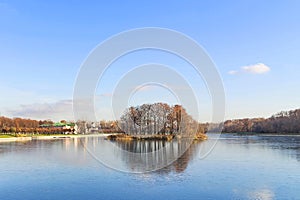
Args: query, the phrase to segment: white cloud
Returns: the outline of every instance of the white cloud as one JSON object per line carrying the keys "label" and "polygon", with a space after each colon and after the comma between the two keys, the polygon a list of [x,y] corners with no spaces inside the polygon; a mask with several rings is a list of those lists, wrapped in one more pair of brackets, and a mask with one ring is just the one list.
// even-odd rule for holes
{"label": "white cloud", "polygon": [[258,64],[246,66],[242,67],[242,70],[245,72],[257,74],[261,74],[269,72],[271,70],[270,67],[269,67],[262,63],[258,63]]}
{"label": "white cloud", "polygon": [[233,75],[235,75],[241,72],[255,74],[263,74],[268,72],[272,69],[266,65],[262,63],[257,63],[257,64],[245,66],[242,67],[238,70],[232,70],[228,72],[228,74]]}
{"label": "white cloud", "polygon": [[228,74],[233,75],[237,74],[239,72],[236,70],[232,70],[228,72]]}
{"label": "white cloud", "polygon": [[8,110],[7,112],[10,116],[15,117],[19,117],[35,119],[50,119],[56,121],[63,120],[61,119],[69,120],[73,120],[73,115],[72,104],[73,106],[72,100],[61,100],[54,103],[45,103],[41,104],[39,103],[22,105],[18,108],[13,110]]}

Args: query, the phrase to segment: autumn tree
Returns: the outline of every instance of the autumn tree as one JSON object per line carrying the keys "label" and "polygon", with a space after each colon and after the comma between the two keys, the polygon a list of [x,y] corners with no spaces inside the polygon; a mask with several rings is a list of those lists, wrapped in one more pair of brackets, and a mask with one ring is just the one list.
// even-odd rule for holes
{"label": "autumn tree", "polygon": [[125,110],[123,114],[120,119],[119,123],[121,128],[125,132],[129,134],[151,135],[156,134],[181,134],[183,131],[185,135],[186,134],[192,131],[197,129],[197,123],[191,116],[187,114],[186,110],[180,105],[171,106],[165,103],[156,103],[152,104],[145,104],[138,106],[134,107],[132,106]]}

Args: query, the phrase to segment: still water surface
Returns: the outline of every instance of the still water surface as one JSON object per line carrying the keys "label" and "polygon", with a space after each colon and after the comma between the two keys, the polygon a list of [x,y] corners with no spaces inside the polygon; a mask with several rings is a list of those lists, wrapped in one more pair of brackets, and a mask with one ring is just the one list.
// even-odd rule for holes
{"label": "still water surface", "polygon": [[[211,144],[215,142],[214,135],[210,135],[209,140],[201,143],[193,144],[179,159],[169,166],[154,172],[137,174],[121,172],[102,165],[87,150],[82,144],[89,144],[106,155],[115,159],[115,165],[126,171],[135,171],[146,160],[134,160],[119,154],[113,154],[115,146],[125,149],[130,152],[135,151],[149,150],[149,144],[119,144],[109,145],[110,141],[106,141],[102,138],[92,138],[34,141],[26,142],[0,143],[0,200],[13,199],[134,199],[230,199],[300,199],[300,136],[238,136],[237,135],[222,135],[214,149],[209,155],[202,159],[203,152],[207,152]],[[172,144],[175,148],[165,151],[156,161],[163,162],[166,155],[171,153],[176,154],[178,148],[178,144]],[[169,144],[162,143],[153,145],[164,146]]]}

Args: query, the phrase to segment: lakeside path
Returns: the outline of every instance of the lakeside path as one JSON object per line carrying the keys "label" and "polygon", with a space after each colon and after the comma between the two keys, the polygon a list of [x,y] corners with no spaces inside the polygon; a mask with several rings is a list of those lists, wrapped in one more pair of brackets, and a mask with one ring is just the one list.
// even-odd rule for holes
{"label": "lakeside path", "polygon": [[5,142],[19,142],[35,140],[49,140],[66,139],[78,138],[91,137],[106,137],[110,135],[114,135],[114,133],[110,134],[96,134],[78,135],[60,135],[40,136],[36,136],[18,137],[0,138],[0,143]]}

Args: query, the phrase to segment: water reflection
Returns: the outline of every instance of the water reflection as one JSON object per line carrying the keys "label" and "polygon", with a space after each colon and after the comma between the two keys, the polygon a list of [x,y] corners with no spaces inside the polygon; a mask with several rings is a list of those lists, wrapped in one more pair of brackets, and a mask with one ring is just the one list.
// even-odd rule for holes
{"label": "water reflection", "polygon": [[[200,156],[201,150],[206,148],[213,139],[212,134],[209,141],[189,144],[192,142],[182,140],[169,142],[165,141],[131,141],[125,142],[117,141],[113,142],[106,140],[102,137],[91,137],[49,140],[39,140],[18,142],[0,143],[0,158],[7,155],[29,156],[33,155],[37,160],[45,158],[66,164],[73,165],[85,165],[94,161],[93,156],[101,157],[101,162],[105,164],[106,161],[110,162],[114,162],[114,166],[118,166],[125,171],[137,172],[143,169],[151,169],[155,166],[164,166],[156,173],[167,173],[174,172],[179,173],[183,172],[194,158]],[[219,141],[219,147],[224,148],[223,152],[226,153],[230,148],[235,149],[240,148],[249,149],[249,152],[255,152],[259,155],[260,149],[271,150],[277,154],[295,159],[300,162],[300,136],[290,136],[286,137],[280,136],[258,136],[256,135],[242,136],[228,135],[222,135]],[[130,156],[137,153],[141,156]],[[174,162],[167,163],[173,159]]]}
{"label": "water reflection", "polygon": [[222,134],[220,140],[221,143],[222,141],[228,145],[235,145],[242,146],[250,150],[255,148],[264,149],[270,149],[276,151],[280,154],[293,157],[298,161],[300,161],[300,136],[294,135],[287,136],[281,135],[244,135],[242,136],[238,134]]}
{"label": "water reflection", "polygon": [[[190,140],[185,140],[181,139],[170,142],[164,141],[128,141],[126,142],[122,141],[118,141],[114,142],[118,147],[124,150],[122,154],[122,159],[129,169],[130,169],[134,172],[138,169],[144,168],[145,169],[151,169],[151,166],[160,163],[161,167],[163,162],[164,165],[165,166],[154,172],[159,173],[168,173],[174,171],[178,173],[183,172],[187,168],[188,164],[198,153],[201,146],[201,142],[193,142]],[[125,152],[127,151],[142,154],[138,157],[129,156]],[[174,162],[167,164],[167,159],[173,158]]]}
{"label": "water reflection", "polygon": [[[118,170],[131,172],[152,171],[151,169],[162,169],[157,173],[168,173],[172,171],[179,173],[184,171],[187,167],[189,162],[197,153],[200,147],[200,143],[196,143],[190,144],[192,140],[176,140],[171,142],[163,141],[130,141],[126,142],[122,141],[118,141],[112,142],[107,140],[103,137],[86,137],[82,138],[76,138],[49,140],[37,140],[22,142],[0,143],[0,159],[2,154],[18,154],[24,156],[32,156],[37,159],[42,159],[47,158],[49,161],[54,160],[58,162],[70,165],[85,165],[91,162],[93,158],[99,161],[103,164],[111,168],[117,167]],[[112,163],[114,165],[108,165]]]}
{"label": "water reflection", "polygon": [[184,152],[182,156],[181,156],[169,166],[166,167],[158,171],[159,172],[169,172],[174,171],[178,173],[180,173],[187,169],[188,165],[192,160],[196,158],[200,150],[201,146],[200,142],[199,142],[195,141],[197,142],[192,143],[188,149]]}
{"label": "water reflection", "polygon": [[103,138],[83,138],[81,141],[83,145],[92,157],[93,157],[103,164],[111,168],[116,169],[122,171],[139,173],[137,172],[147,172],[156,170],[168,166],[184,154],[190,146],[192,140],[188,139],[174,140],[171,142],[159,140],[155,141],[110,141]]}

